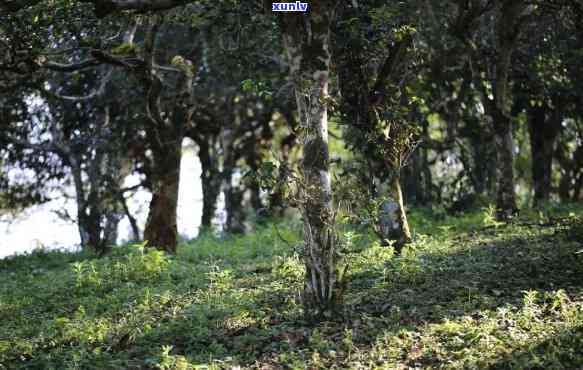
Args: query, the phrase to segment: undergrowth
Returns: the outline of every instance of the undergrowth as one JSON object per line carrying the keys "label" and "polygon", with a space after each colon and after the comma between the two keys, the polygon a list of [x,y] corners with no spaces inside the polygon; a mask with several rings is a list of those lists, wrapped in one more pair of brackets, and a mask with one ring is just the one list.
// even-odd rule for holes
{"label": "undergrowth", "polygon": [[207,234],[180,248],[176,257],[136,245],[116,248],[110,257],[99,259],[85,253],[41,252],[0,260],[0,369],[221,369],[244,368],[267,369],[412,369],[417,368],[574,369],[583,367],[583,256],[576,253],[583,248],[582,207],[553,207],[525,213],[508,225],[495,222],[490,207],[453,218],[444,212],[419,209],[410,211],[410,221],[414,231],[414,243],[396,258],[391,248],[381,247],[368,233],[348,227],[341,228],[350,267],[350,283],[345,300],[345,316],[342,321],[307,324],[303,319],[301,306],[295,297],[302,284],[303,266],[295,251],[301,240],[299,226],[290,223],[260,227],[252,235],[222,238]]}

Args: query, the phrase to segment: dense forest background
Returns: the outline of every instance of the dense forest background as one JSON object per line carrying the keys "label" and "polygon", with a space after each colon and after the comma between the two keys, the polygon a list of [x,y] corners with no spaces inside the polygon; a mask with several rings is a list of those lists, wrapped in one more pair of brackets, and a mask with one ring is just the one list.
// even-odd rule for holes
{"label": "dense forest background", "polygon": [[[548,209],[567,209],[572,222],[579,222],[577,203],[583,201],[583,2],[576,0],[457,0],[438,1],[313,0],[307,13],[274,13],[271,2],[228,0],[12,0],[0,2],[0,213],[5,217],[50,200],[59,187],[73,186],[76,214],[60,213],[61,217],[77,224],[83,252],[104,261],[116,257],[120,220],[128,220],[135,245],[152,247],[153,271],[188,248],[177,232],[177,211],[183,143],[193,143],[201,166],[202,214],[198,244],[203,252],[206,238],[255,238],[273,225],[288,223],[296,233],[274,226],[273,253],[287,244],[300,262],[299,286],[292,284],[306,320],[316,322],[346,317],[345,295],[357,269],[351,269],[350,254],[357,239],[405,259],[422,241],[429,222],[451,221],[453,217],[478,211],[493,230],[531,225],[526,216],[540,217],[533,224],[563,227],[569,222],[545,219]],[[142,228],[127,204],[138,189],[151,193],[147,222]],[[83,264],[77,262],[77,284],[84,287]],[[219,205],[227,216],[220,224],[216,218]],[[136,185],[126,186],[128,176],[140,179]]]}

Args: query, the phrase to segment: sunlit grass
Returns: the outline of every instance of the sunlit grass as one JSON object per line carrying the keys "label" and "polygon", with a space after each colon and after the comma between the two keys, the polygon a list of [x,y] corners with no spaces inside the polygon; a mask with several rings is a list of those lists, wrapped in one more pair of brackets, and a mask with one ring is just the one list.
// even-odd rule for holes
{"label": "sunlit grass", "polygon": [[538,368],[578,368],[583,362],[583,262],[574,252],[580,249],[581,207],[569,206],[524,213],[510,225],[493,224],[489,207],[457,217],[421,209],[410,211],[415,242],[396,258],[391,249],[382,247],[369,235],[344,226],[341,233],[348,247],[346,259],[350,267],[350,283],[345,300],[346,316],[340,321],[310,325],[304,321],[297,293],[302,285],[303,265],[296,251],[301,238],[298,224],[263,225],[250,235],[222,238],[207,234],[180,248],[176,257],[138,246],[121,247],[108,257],[100,260],[90,255],[42,252],[0,261],[0,369],[139,369],[245,368],[380,368],[496,368],[505,369]]}

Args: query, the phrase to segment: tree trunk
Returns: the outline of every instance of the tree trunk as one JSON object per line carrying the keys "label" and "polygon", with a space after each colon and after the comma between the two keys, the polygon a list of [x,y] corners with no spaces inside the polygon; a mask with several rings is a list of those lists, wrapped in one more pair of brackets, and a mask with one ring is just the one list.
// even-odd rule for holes
{"label": "tree trunk", "polygon": [[[117,245],[119,223],[124,216],[129,216],[133,231],[135,236],[137,227],[128,209],[122,192],[121,191],[125,178],[131,174],[132,170],[131,162],[126,158],[122,158],[122,151],[118,146],[116,151],[112,151],[108,153],[104,153],[103,160],[104,164],[100,166],[103,170],[102,177],[109,177],[109,187],[105,194],[101,193],[100,203],[104,203],[101,212],[104,214],[100,216],[103,231],[102,240],[102,254],[108,253],[111,249],[111,247]],[[139,232],[138,237],[134,239],[139,241]],[[110,114],[108,109],[107,114]]]}
{"label": "tree trunk", "polygon": [[472,173],[471,177],[474,190],[477,195],[486,195],[492,198],[496,192],[496,153],[493,149],[494,145],[490,127],[482,124],[480,119],[472,120],[467,121],[469,128],[464,136],[468,138],[471,148],[471,155],[473,159],[471,168],[469,169]]}
{"label": "tree trunk", "polygon": [[[245,232],[245,227],[244,223],[245,215],[242,208],[243,204],[243,196],[244,194],[239,187],[236,187],[229,183],[224,189],[225,199],[225,210],[227,214],[227,217],[225,225],[225,231],[232,234],[241,234]],[[230,181],[232,177],[230,177],[224,181]]]}
{"label": "tree trunk", "polygon": [[144,239],[148,241],[149,245],[153,246],[171,253],[176,253],[178,236],[177,227],[177,209],[180,174],[181,146],[182,142],[181,138],[165,143],[154,152],[154,158],[152,172],[152,199],[150,203],[149,213],[144,233]]}
{"label": "tree trunk", "polygon": [[[97,174],[92,171],[88,174],[89,178],[87,182],[83,182],[83,174],[80,159],[75,153],[67,151],[67,159],[70,164],[75,187],[77,210],[77,222],[82,249],[91,250],[100,255],[104,254],[104,247],[101,235],[102,230],[100,223],[102,213],[100,209],[102,200],[98,198],[95,187],[99,187],[101,178],[95,178]],[[100,160],[98,159],[88,165],[92,169],[98,168],[101,163],[95,163]]]}
{"label": "tree trunk", "polygon": [[496,205],[497,211],[496,216],[498,220],[508,220],[514,216],[518,209],[516,203],[514,184],[514,144],[511,121],[501,112],[496,108],[495,121],[495,142],[497,153],[497,190]]}
{"label": "tree trunk", "polygon": [[182,145],[186,126],[192,121],[193,105],[193,85],[194,75],[191,61],[183,60],[175,66],[181,71],[175,86],[169,104],[162,105],[162,93],[164,89],[164,85],[155,67],[156,49],[156,38],[162,22],[162,17],[155,15],[151,18],[150,28],[146,32],[143,49],[146,62],[140,76],[147,93],[146,113],[150,122],[146,128],[146,135],[153,157],[150,180],[152,195],[147,222],[144,232],[144,238],[150,245],[171,253],[176,253],[178,237],[177,224],[177,209],[179,189]]}
{"label": "tree trunk", "polygon": [[391,241],[395,243],[393,245],[396,254],[400,254],[404,246],[410,243],[412,239],[406,215],[400,177],[398,174],[390,176],[389,180],[384,186],[380,186],[379,193],[382,195],[387,195],[391,198],[381,203],[379,210],[378,224],[375,230],[381,240],[382,245],[389,246]]}
{"label": "tree trunk", "polygon": [[[113,181],[121,181],[119,171],[115,168],[110,168],[110,156],[104,155],[101,149],[97,148],[96,155],[88,165],[87,180],[83,182],[83,175],[80,164],[81,158],[77,158],[75,154],[70,153],[68,160],[71,166],[75,187],[77,206],[77,219],[82,248],[89,248],[100,256],[107,254],[117,238],[117,227],[119,220],[118,204],[116,199],[109,199],[109,187],[107,192],[102,188],[105,176],[109,176],[110,187],[114,185]],[[101,169],[106,167],[109,171],[105,174]],[[111,153],[111,157],[117,154]]]}
{"label": "tree trunk", "polygon": [[511,64],[511,57],[516,45],[520,32],[520,25],[519,18],[526,6],[523,0],[503,2],[497,15],[496,30],[496,47],[497,55],[495,65],[495,75],[493,79],[494,101],[490,110],[494,125],[495,144],[498,156],[497,161],[497,210],[496,217],[500,220],[507,220],[513,217],[518,211],[515,195],[514,184],[514,143],[509,108],[512,102],[508,87]]}
{"label": "tree trunk", "polygon": [[[306,268],[306,277],[302,299],[306,315],[311,318],[318,319],[338,313],[342,295],[342,278],[337,270],[338,256],[332,201],[331,180],[329,170],[327,99],[330,69],[330,23],[332,19],[333,2],[321,0],[310,4],[311,12],[305,15],[287,14],[282,18],[284,27],[284,44],[290,67],[291,79],[294,87],[300,122],[300,129],[303,134],[301,139],[303,151],[303,159],[301,164],[303,183],[300,189],[304,227],[304,261]],[[309,26],[308,30],[304,29],[305,25]]]}
{"label": "tree trunk", "polygon": [[222,190],[224,194],[225,203],[226,221],[223,229],[228,233],[240,233],[244,232],[242,206],[242,194],[240,190],[233,185],[233,177],[235,173],[237,158],[235,148],[236,132],[233,125],[240,126],[240,118],[235,114],[233,118],[227,117],[221,135],[221,145],[223,156],[223,163],[221,176],[222,178]]}
{"label": "tree trunk", "polygon": [[561,175],[559,187],[559,194],[561,202],[565,203],[579,200],[583,186],[583,146],[578,146],[571,156],[567,143],[564,142],[560,142],[555,152],[556,158],[561,168]]}
{"label": "tree trunk", "polygon": [[132,241],[137,242],[141,240],[139,227],[138,226],[137,221],[130,211],[125,197],[122,193],[119,192],[118,201],[122,208],[124,214],[128,219],[132,233]]}
{"label": "tree trunk", "polygon": [[549,200],[552,188],[552,165],[554,150],[556,139],[560,129],[560,114],[554,112],[550,120],[547,119],[548,108],[544,107],[534,107],[529,110],[529,129],[531,146],[532,166],[532,176],[534,188],[534,205],[536,206],[545,201]]}
{"label": "tree trunk", "polygon": [[104,241],[108,247],[117,245],[118,233],[118,229],[119,223],[121,219],[121,213],[114,211],[106,215],[105,225],[104,230]]}
{"label": "tree trunk", "polygon": [[573,195],[572,199],[575,203],[581,200],[583,193],[583,172],[578,175],[574,185]]}
{"label": "tree trunk", "polygon": [[397,228],[394,230],[393,239],[396,240],[395,247],[397,253],[400,253],[404,245],[409,244],[412,240],[410,231],[406,215],[400,181],[400,176],[393,176],[393,178],[391,181],[391,194],[398,206],[396,213]]}
{"label": "tree trunk", "polygon": [[[429,149],[421,145],[418,150],[420,151],[421,163],[422,178],[423,200],[419,203],[425,206],[430,205],[433,201],[433,181],[429,159]],[[423,125],[422,138],[429,139],[429,123],[425,120],[423,120]]]}
{"label": "tree trunk", "polygon": [[[288,170],[291,166],[290,161],[290,157],[293,149],[297,142],[297,137],[295,133],[297,125],[297,121],[294,117],[292,113],[284,109],[282,113],[285,118],[287,123],[290,128],[291,133],[282,139],[280,146],[281,146],[281,166],[278,177],[277,184],[282,184],[285,182],[288,175]],[[282,188],[278,185],[271,194],[269,200],[269,209],[270,215],[277,217],[282,217],[287,206],[286,205]]]}
{"label": "tree trunk", "polygon": [[405,183],[405,198],[408,204],[422,204],[423,200],[422,178],[421,165],[421,154],[419,151],[415,151],[411,156],[409,161],[409,165],[405,167],[403,171],[403,175]]}
{"label": "tree trunk", "polygon": [[[266,214],[264,209],[263,204],[261,197],[261,190],[259,185],[256,181],[252,181],[250,184],[246,185],[244,192],[249,192],[249,203],[253,210],[255,215],[254,222],[258,224],[264,223]],[[259,168],[260,164],[260,159],[258,153],[254,150],[246,159],[248,165],[251,171],[257,172]],[[244,194],[241,195],[244,197]]]}
{"label": "tree trunk", "polygon": [[573,180],[572,175],[572,164],[569,157],[569,150],[567,145],[563,142],[559,141],[559,142],[555,151],[555,157],[557,160],[560,167],[560,171],[561,175],[558,189],[559,197],[562,203],[567,203],[571,201],[571,185]]}
{"label": "tree trunk", "polygon": [[[257,104],[257,113],[254,113],[258,127],[256,130],[257,134],[255,140],[248,139],[244,141],[240,150],[244,153],[244,158],[251,171],[256,172],[260,167],[265,156],[273,146],[274,130],[270,124],[273,118],[274,106],[264,107],[263,104]],[[249,192],[249,202],[254,212],[255,218],[255,222],[259,224],[263,223],[267,214],[263,202],[261,195],[261,189],[257,181],[245,182],[245,192]]]}
{"label": "tree trunk", "polygon": [[220,174],[218,160],[218,154],[215,149],[215,136],[209,135],[197,140],[197,144],[199,147],[199,156],[202,171],[201,175],[203,202],[201,225],[203,229],[211,230],[212,226],[212,222],[215,216],[217,201],[220,191]]}
{"label": "tree trunk", "polygon": [[77,213],[77,225],[79,233],[81,246],[84,250],[91,247],[90,244],[90,229],[87,222],[87,210],[85,196],[85,190],[82,179],[82,174],[80,165],[78,162],[77,158],[67,152],[66,160],[69,162],[71,169],[75,190]]}
{"label": "tree trunk", "polygon": [[[401,188],[401,183],[400,176],[392,176],[388,183],[388,190],[391,200],[387,200],[381,203],[379,211],[379,221],[377,231],[383,245],[389,246],[391,241],[395,243],[393,245],[396,254],[400,254],[406,244],[411,243],[411,233],[407,219],[407,215],[405,211],[405,205],[403,201],[403,192]],[[387,191],[382,191],[382,193],[387,193]]]}
{"label": "tree trunk", "polygon": [[225,160],[222,174],[223,180],[222,189],[224,194],[225,204],[226,219],[224,227],[225,232],[233,234],[239,234],[244,232],[245,230],[243,222],[244,218],[242,207],[243,197],[243,193],[239,187],[233,185],[233,177],[235,165],[231,160]]}

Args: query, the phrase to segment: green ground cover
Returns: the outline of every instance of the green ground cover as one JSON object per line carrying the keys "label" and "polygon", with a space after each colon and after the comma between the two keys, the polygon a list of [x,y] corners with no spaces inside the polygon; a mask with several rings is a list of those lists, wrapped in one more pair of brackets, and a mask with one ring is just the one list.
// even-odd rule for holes
{"label": "green ground cover", "polygon": [[350,281],[345,300],[346,313],[344,321],[313,324],[303,321],[301,306],[295,297],[302,280],[302,265],[293,247],[300,241],[300,228],[293,223],[263,226],[251,235],[220,240],[208,234],[182,247],[175,258],[138,246],[120,247],[108,258],[98,259],[90,255],[43,251],[0,261],[0,369],[188,369],[192,368],[317,369],[415,369],[419,368],[566,369],[583,368],[583,256],[575,253],[583,248],[583,207],[572,206],[524,214],[511,225],[496,224],[489,209],[454,217],[424,210],[411,211],[415,243],[399,257],[349,227],[341,229],[348,246]]}

